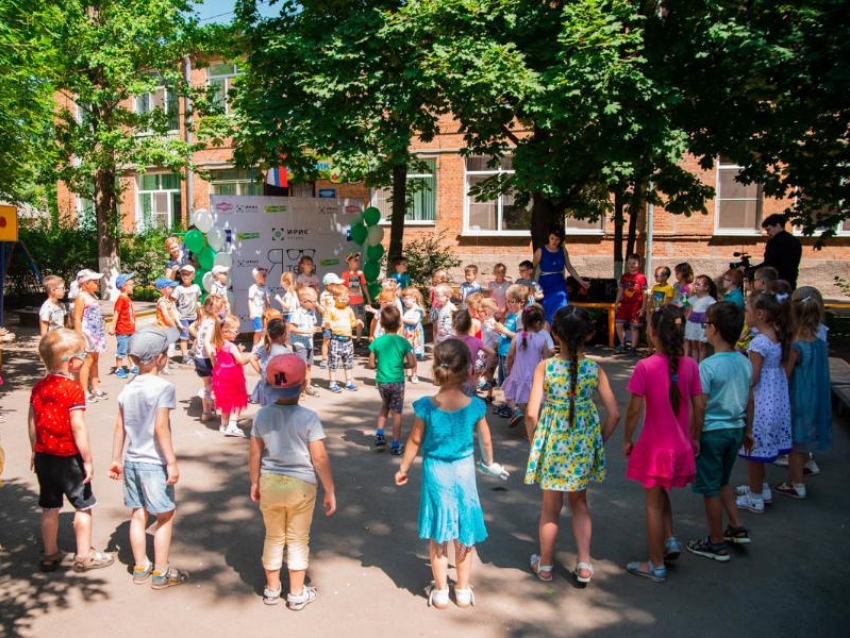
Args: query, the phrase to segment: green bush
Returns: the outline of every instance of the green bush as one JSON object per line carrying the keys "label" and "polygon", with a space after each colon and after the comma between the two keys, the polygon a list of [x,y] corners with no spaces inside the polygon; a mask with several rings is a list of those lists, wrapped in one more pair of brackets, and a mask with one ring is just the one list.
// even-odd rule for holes
{"label": "green bush", "polygon": [[446,248],[446,230],[436,234],[430,234],[420,239],[417,239],[406,244],[403,249],[403,255],[408,259],[408,269],[413,285],[420,287],[427,287],[431,285],[431,279],[434,272],[440,269],[448,270],[459,266],[462,262]]}

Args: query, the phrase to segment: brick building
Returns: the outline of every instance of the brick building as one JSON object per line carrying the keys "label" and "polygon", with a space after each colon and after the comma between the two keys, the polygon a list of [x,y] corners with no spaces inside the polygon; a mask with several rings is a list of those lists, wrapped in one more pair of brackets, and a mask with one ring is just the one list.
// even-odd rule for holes
{"label": "brick building", "polygon": [[[531,256],[529,228],[530,212],[514,206],[510,194],[488,202],[478,202],[467,196],[467,188],[497,171],[511,171],[510,157],[505,158],[498,169],[488,168],[486,158],[460,156],[463,140],[455,121],[446,116],[441,123],[441,133],[430,143],[415,142],[413,149],[429,166],[428,172],[408,176],[424,183],[408,214],[405,242],[427,234],[445,232],[446,246],[465,263],[475,263],[486,274],[496,262],[504,262],[514,275],[518,262]],[[789,202],[764,198],[758,185],[744,186],[733,180],[739,168],[719,161],[712,170],[704,171],[693,158],[685,157],[681,163],[717,189],[715,200],[707,202],[708,214],[689,217],[673,215],[656,206],[649,231],[650,210],[644,210],[638,221],[638,252],[645,255],[650,241],[652,265],[672,265],[689,260],[697,273],[720,274],[737,251],[749,252],[757,263],[763,254],[765,239],[760,228],[761,218],[784,209]],[[209,207],[211,194],[264,195],[263,175],[233,168],[231,147],[227,143],[219,148],[208,148],[196,154],[195,161],[211,174],[208,182],[192,171],[177,176],[152,168],[142,175],[129,170],[120,178],[125,191],[120,205],[124,227],[128,232],[151,224],[184,228],[192,210]],[[595,223],[566,219],[567,243],[573,264],[584,277],[613,277],[613,225],[608,219]],[[800,283],[818,285],[828,296],[841,294],[832,282],[836,273],[850,277],[850,220],[824,250],[814,251],[814,238],[801,238],[804,246]],[[390,192],[380,189],[370,189],[359,183],[333,183],[321,180],[315,183],[290,185],[289,196],[314,197],[321,188],[334,188],[338,197],[361,199],[381,209],[389,218]],[[182,101],[163,87],[153,93],[135,98],[134,109],[164,108],[173,112],[173,135],[186,136]],[[191,70],[191,82],[197,86],[216,85],[223,99],[238,73],[237,65],[219,62]],[[91,205],[68,191],[60,182],[58,189],[60,212],[80,220],[92,214]]]}

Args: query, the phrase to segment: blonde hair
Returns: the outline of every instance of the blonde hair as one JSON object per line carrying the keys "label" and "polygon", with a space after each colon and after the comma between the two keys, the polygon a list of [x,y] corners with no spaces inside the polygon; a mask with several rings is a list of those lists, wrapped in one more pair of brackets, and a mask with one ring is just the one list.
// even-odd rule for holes
{"label": "blonde hair", "polygon": [[457,387],[463,385],[469,378],[469,372],[471,364],[471,354],[469,349],[462,340],[451,338],[438,343],[433,349],[433,375],[435,383],[442,388],[449,387]]}
{"label": "blonde hair", "polygon": [[524,303],[527,299],[530,293],[530,288],[520,284],[514,284],[509,286],[506,292],[506,299],[509,299],[513,301],[520,301]]}
{"label": "blonde hair", "polygon": [[498,312],[499,308],[498,302],[492,298],[485,298],[481,300],[480,309],[486,309],[493,312]]}
{"label": "blonde hair", "polygon": [[218,295],[208,295],[203,304],[201,310],[204,317],[217,318],[218,311],[225,305],[225,299]]}
{"label": "blonde hair", "polygon": [[299,301],[305,298],[309,297],[314,302],[318,300],[318,295],[317,291],[313,288],[309,286],[305,286],[298,289],[297,293]]}
{"label": "blonde hair", "polygon": [[396,300],[397,296],[394,290],[383,289],[378,296],[377,301],[380,303],[391,303]]}
{"label": "blonde hair", "polygon": [[45,290],[47,294],[51,293],[53,288],[57,286],[57,284],[64,283],[64,280],[60,277],[56,275],[49,275],[43,278],[43,285]]}
{"label": "blonde hair", "polygon": [[282,319],[282,313],[278,310],[273,308],[269,308],[264,311],[262,318],[263,322],[263,326],[266,327],[271,320],[276,319]]}
{"label": "blonde hair", "polygon": [[224,329],[229,328],[235,328],[238,335],[240,324],[240,320],[237,316],[230,314],[225,317],[222,321],[216,322],[213,337],[213,344],[217,350],[222,348],[225,340],[222,334]]}
{"label": "blonde hair", "polygon": [[451,286],[446,283],[441,283],[434,288],[435,295],[442,295],[451,298],[454,292]]}
{"label": "blonde hair", "polygon": [[292,272],[286,271],[281,276],[280,281],[282,288],[283,286],[288,292],[295,283],[295,278]]}
{"label": "blonde hair", "polygon": [[68,355],[85,351],[86,344],[82,335],[72,330],[62,328],[48,332],[39,342],[38,347],[38,354],[47,368],[51,371],[57,368],[62,358]]}
{"label": "blonde hair", "polygon": [[436,285],[449,282],[449,275],[447,270],[443,269],[438,269],[433,272],[432,277],[432,282]]}
{"label": "blonde hair", "polygon": [[467,307],[471,307],[475,311],[477,312],[484,297],[483,293],[477,292],[469,294],[466,298],[466,303]]}
{"label": "blonde hair", "polygon": [[816,337],[824,317],[824,308],[822,295],[816,288],[809,286],[803,286],[794,291],[791,297],[791,317],[795,338],[804,337]]}
{"label": "blonde hair", "polygon": [[412,286],[410,286],[402,291],[401,292],[401,298],[413,297],[418,305],[422,306],[424,302],[423,296],[419,290]]}
{"label": "blonde hair", "polygon": [[471,272],[476,274],[477,275],[479,271],[477,265],[471,264],[467,265],[464,269],[464,274],[469,273]]}

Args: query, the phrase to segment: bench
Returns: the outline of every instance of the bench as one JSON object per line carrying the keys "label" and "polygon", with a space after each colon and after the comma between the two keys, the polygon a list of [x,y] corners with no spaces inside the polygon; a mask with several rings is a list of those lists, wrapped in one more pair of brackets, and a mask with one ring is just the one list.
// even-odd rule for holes
{"label": "bench", "polygon": [[850,407],[850,363],[841,358],[835,357],[829,357],[830,380],[832,388],[832,392],[838,402],[839,411],[843,411],[844,408]]}

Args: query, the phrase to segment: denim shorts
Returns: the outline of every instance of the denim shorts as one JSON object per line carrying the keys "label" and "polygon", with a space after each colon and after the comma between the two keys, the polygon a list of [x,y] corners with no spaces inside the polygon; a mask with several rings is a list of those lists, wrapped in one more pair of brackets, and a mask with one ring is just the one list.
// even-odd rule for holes
{"label": "denim shorts", "polygon": [[254,332],[261,332],[263,329],[263,324],[262,317],[254,317],[252,320],[253,324],[253,328]]}
{"label": "denim shorts", "polygon": [[314,358],[313,349],[313,337],[309,335],[290,334],[290,339],[291,345],[294,352],[307,366],[312,366]]}
{"label": "denim shorts", "polygon": [[132,335],[116,335],[117,348],[116,349],[116,358],[122,358],[126,357],[128,353],[129,345]]}
{"label": "denim shorts", "polygon": [[180,318],[181,329],[180,340],[188,341],[190,337],[188,328],[197,320],[189,318]]}
{"label": "denim shorts", "polygon": [[146,463],[124,462],[124,501],[126,506],[133,509],[143,508],[151,514],[160,514],[176,510],[174,486],[166,485],[167,471],[165,465]]}
{"label": "denim shorts", "polygon": [[212,372],[213,366],[212,362],[210,358],[205,358],[195,357],[194,362],[197,376],[203,378],[212,376]]}

